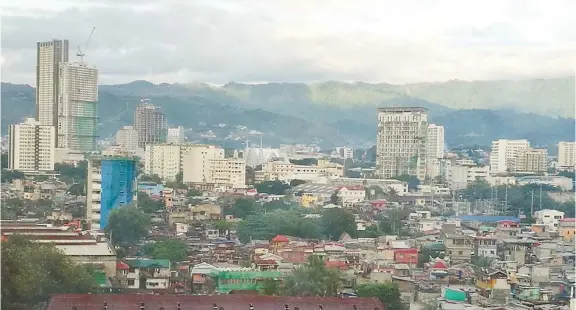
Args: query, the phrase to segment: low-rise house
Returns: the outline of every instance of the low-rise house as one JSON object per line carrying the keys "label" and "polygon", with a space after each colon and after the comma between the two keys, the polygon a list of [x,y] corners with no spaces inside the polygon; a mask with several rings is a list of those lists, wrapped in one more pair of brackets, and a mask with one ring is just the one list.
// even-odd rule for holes
{"label": "low-rise house", "polygon": [[531,252],[532,248],[534,242],[529,240],[513,239],[503,239],[498,245],[498,255],[501,261],[513,261],[517,262],[517,266],[522,266],[529,262]]}
{"label": "low-rise house", "polygon": [[443,233],[442,238],[444,244],[446,248],[446,256],[449,257],[451,264],[466,262],[470,262],[472,255],[474,251],[474,238],[470,236],[461,234],[457,234]]}
{"label": "low-rise house", "polygon": [[166,259],[156,259],[142,258],[126,258],[117,265],[120,270],[117,271],[117,278],[121,284],[128,288],[135,289],[159,290],[168,289],[170,285],[170,278],[171,274],[170,269],[170,260]]}
{"label": "low-rise house", "polygon": [[559,234],[562,238],[565,241],[570,242],[574,241],[576,234],[576,218],[564,218],[560,220],[559,221]]}
{"label": "low-rise house", "polygon": [[414,266],[418,264],[418,249],[412,248],[408,248],[410,249],[395,249],[394,252],[394,260],[396,264],[401,264],[414,265]]}
{"label": "low-rise house", "polygon": [[508,220],[498,221],[496,228],[496,236],[502,238],[513,238],[517,237],[520,233],[521,230],[520,225],[518,222]]}
{"label": "low-rise house", "polygon": [[475,237],[474,242],[474,256],[478,257],[498,258],[497,251],[497,240],[499,240],[495,237],[489,236],[478,236],[480,237]]}

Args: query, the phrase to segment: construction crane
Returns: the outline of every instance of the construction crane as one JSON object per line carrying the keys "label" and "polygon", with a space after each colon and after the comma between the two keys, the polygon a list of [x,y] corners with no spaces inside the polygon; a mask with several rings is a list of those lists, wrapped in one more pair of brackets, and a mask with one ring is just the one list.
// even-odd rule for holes
{"label": "construction crane", "polygon": [[83,63],[83,57],[85,56],[85,52],[87,48],[92,36],[94,32],[96,27],[93,27],[93,28],[87,40],[84,45],[84,51],[82,51],[81,46],[82,45],[78,45],[78,51],[76,55],[79,57],[80,57],[80,63]]}

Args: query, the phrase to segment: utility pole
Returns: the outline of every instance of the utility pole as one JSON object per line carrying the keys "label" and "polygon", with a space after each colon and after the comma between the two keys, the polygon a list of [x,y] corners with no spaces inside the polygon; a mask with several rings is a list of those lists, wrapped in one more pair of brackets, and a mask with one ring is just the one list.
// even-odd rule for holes
{"label": "utility pole", "polygon": [[530,213],[531,219],[531,224],[533,224],[534,205],[534,190],[532,190],[531,193],[531,215]]}
{"label": "utility pole", "polygon": [[505,199],[504,206],[502,212],[503,210],[503,214],[505,214],[506,210],[508,209],[507,204],[507,198],[508,196],[507,191],[508,185],[506,182],[505,189]]}

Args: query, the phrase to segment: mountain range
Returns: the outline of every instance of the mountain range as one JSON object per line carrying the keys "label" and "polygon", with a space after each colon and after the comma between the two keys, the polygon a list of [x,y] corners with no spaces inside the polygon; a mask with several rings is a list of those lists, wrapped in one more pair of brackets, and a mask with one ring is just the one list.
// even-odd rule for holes
{"label": "mountain range", "polygon": [[[452,145],[489,145],[492,140],[500,138],[528,138],[533,145],[552,146],[562,140],[574,141],[574,107],[575,77],[518,81],[451,81],[443,83],[425,83],[404,85],[330,82],[307,84],[297,83],[243,84],[233,82],[219,87],[201,83],[175,84],[155,84],[145,81],[138,81],[117,85],[100,85],[99,92],[100,137],[111,136],[120,126],[132,124],[135,107],[143,97],[161,107],[172,126],[180,125],[195,130],[199,123],[241,126],[264,132],[266,142],[291,143],[316,143],[328,146],[339,145],[362,145],[375,142],[376,132],[376,111],[378,107],[397,106],[420,106],[428,109],[430,122],[445,126],[447,144]],[[35,89],[27,85],[2,83],[2,132],[11,123],[19,122],[25,117],[34,115]]]}

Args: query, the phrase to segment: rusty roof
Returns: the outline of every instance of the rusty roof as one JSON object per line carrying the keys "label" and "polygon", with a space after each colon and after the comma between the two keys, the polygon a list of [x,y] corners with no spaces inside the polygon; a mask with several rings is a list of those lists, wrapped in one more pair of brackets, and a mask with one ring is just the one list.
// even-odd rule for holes
{"label": "rusty roof", "polygon": [[384,310],[383,304],[376,298],[344,298],[332,297],[328,298],[314,297],[282,297],[247,295],[194,296],[190,295],[111,294],[60,294],[52,296],[46,310],[58,310],[71,309],[75,307],[79,310],[102,310],[105,302],[110,310],[139,309],[143,302],[146,310],[158,310],[162,307],[166,310],[176,310],[179,302],[182,310],[212,310],[215,303],[219,310],[249,310],[252,303],[254,310],[284,310],[286,304],[290,309],[309,310],[319,310],[319,305],[322,305],[323,309],[338,310],[354,310],[354,306],[359,310]]}

